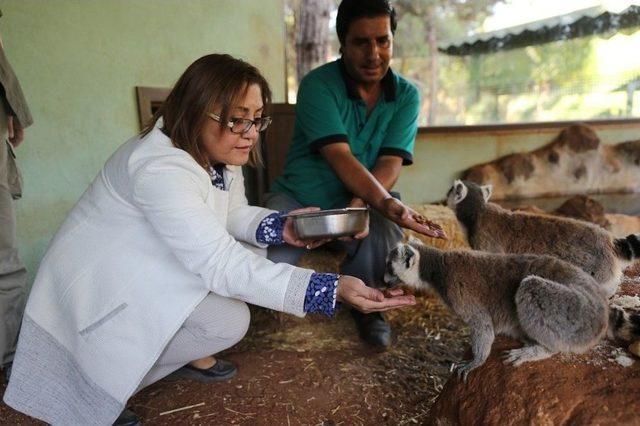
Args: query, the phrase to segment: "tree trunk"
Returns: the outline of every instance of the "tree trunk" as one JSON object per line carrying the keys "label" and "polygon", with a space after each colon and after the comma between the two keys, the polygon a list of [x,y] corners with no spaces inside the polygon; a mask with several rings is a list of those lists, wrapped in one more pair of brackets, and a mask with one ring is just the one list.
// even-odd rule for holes
{"label": "tree trunk", "polygon": [[429,106],[427,120],[427,125],[432,126],[436,120],[437,110],[438,72],[438,62],[437,37],[436,26],[435,7],[432,6],[427,8],[427,38],[429,49]]}
{"label": "tree trunk", "polygon": [[331,0],[301,0],[300,5],[297,22],[296,54],[297,76],[298,82],[312,69],[324,63],[328,60],[329,52],[329,24],[331,7],[332,3]]}

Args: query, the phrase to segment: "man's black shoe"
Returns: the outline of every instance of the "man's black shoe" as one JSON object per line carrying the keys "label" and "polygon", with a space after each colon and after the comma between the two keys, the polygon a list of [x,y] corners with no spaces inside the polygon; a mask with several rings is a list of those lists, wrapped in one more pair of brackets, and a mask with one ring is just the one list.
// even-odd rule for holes
{"label": "man's black shoe", "polygon": [[360,337],[368,343],[378,349],[383,350],[389,347],[391,342],[391,330],[389,325],[385,320],[381,313],[377,312],[368,314],[364,314],[352,308],[351,312],[357,326]]}
{"label": "man's black shoe", "polygon": [[113,424],[113,426],[137,426],[141,425],[140,421],[137,415],[133,411],[129,409],[125,409],[116,420]]}

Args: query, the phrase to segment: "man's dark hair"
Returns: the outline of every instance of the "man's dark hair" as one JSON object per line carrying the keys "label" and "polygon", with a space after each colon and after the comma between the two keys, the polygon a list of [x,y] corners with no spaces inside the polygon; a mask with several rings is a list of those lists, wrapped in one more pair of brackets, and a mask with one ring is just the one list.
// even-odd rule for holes
{"label": "man's dark hair", "polygon": [[336,30],[341,45],[344,45],[348,29],[351,23],[356,20],[362,18],[372,18],[382,16],[389,16],[392,34],[395,34],[397,24],[396,13],[389,0],[343,0],[339,6],[336,21]]}

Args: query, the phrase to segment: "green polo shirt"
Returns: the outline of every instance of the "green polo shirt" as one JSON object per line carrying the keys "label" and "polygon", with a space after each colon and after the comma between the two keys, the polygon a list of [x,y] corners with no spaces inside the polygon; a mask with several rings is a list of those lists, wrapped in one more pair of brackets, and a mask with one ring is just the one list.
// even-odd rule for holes
{"label": "green polo shirt", "polygon": [[288,152],[283,174],[274,181],[270,191],[284,193],[306,206],[316,206],[326,209],[344,207],[353,197],[319,152],[320,147],[333,143],[348,141],[352,153],[367,169],[372,170],[378,157],[382,155],[393,155],[401,157],[404,165],[412,164],[413,151],[416,134],[420,100],[418,91],[414,85],[390,69],[381,82],[384,92],[373,109],[367,117],[365,101],[358,94],[355,83],[347,74],[341,59],[315,69],[305,76],[300,84],[297,99],[294,135]]}

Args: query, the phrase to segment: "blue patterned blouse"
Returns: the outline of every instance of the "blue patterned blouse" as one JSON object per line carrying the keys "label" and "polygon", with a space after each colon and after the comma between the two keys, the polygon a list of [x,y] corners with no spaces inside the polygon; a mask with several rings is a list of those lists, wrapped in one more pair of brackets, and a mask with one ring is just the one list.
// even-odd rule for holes
{"label": "blue patterned blouse", "polygon": [[[332,273],[312,273],[306,293],[304,304],[304,311],[307,313],[320,313],[330,316],[334,315],[336,308],[337,287],[338,283],[339,275]],[[282,217],[285,212],[276,212],[268,216],[260,223],[256,232],[256,238],[258,242],[270,245],[278,245],[284,243],[283,234],[286,219]],[[216,165],[209,170],[213,186],[221,190],[226,191],[223,170],[225,165]]]}

